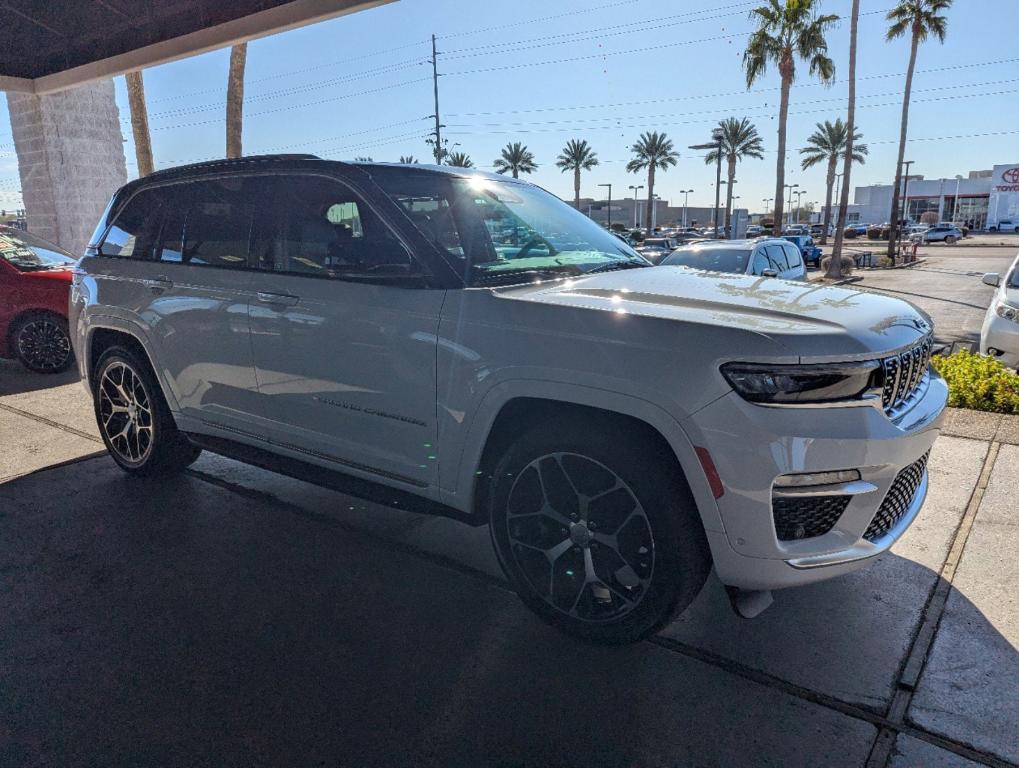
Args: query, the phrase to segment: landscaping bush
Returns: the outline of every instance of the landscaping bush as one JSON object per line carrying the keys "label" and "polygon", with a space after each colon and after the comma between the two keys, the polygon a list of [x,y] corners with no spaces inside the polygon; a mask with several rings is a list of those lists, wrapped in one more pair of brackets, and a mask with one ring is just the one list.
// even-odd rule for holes
{"label": "landscaping bush", "polygon": [[[855,266],[855,262],[852,257],[846,255],[842,255],[841,258],[842,276],[849,276],[852,272]],[[827,273],[831,260],[832,256],[827,256],[821,259],[820,266],[822,273]]]}
{"label": "landscaping bush", "polygon": [[933,367],[945,378],[950,390],[949,406],[1009,414],[1019,414],[1019,375],[1007,369],[993,358],[960,350],[951,356],[935,356],[932,360]]}
{"label": "landscaping bush", "polygon": [[879,258],[879,266],[884,268],[888,268],[894,266],[894,260],[886,255]]}

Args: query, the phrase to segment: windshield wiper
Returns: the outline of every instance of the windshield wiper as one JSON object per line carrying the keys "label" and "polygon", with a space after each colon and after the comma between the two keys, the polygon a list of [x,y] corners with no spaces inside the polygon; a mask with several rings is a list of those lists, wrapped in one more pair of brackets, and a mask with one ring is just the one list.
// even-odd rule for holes
{"label": "windshield wiper", "polygon": [[626,261],[612,262],[594,267],[583,272],[584,275],[625,269],[642,268],[652,266],[641,261],[634,260]]}
{"label": "windshield wiper", "polygon": [[525,270],[494,272],[477,276],[472,283],[477,286],[491,284],[506,279],[515,280],[519,282],[527,282],[527,278],[561,278],[575,276],[582,274],[576,267],[571,267],[527,269]]}

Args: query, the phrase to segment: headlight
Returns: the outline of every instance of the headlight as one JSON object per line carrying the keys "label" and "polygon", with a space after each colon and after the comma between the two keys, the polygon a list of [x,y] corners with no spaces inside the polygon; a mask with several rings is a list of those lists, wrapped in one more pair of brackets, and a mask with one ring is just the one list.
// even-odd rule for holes
{"label": "headlight", "polygon": [[995,312],[998,316],[1013,322],[1019,323],[1019,308],[1017,308],[1004,302],[998,302]]}
{"label": "headlight", "polygon": [[859,398],[870,389],[878,387],[881,367],[878,361],[807,365],[780,365],[728,363],[721,367],[721,371],[726,379],[743,398],[752,402],[769,403],[816,403]]}

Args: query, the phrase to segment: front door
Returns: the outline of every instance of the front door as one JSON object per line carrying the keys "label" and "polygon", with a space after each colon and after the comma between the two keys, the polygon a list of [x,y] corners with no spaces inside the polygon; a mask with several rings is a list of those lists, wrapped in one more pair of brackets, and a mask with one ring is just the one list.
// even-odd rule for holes
{"label": "front door", "polygon": [[274,176],[275,194],[252,259],[259,269],[257,296],[250,309],[253,350],[259,393],[274,423],[270,440],[342,469],[376,479],[384,477],[422,488],[436,482],[436,333],[445,291],[426,287],[421,267],[394,233],[357,193],[335,179],[311,175]]}

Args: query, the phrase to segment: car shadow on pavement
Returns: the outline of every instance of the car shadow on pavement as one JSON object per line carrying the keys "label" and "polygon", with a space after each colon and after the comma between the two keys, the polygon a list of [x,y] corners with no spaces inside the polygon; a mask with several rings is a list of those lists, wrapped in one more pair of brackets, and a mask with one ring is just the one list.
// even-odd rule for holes
{"label": "car shadow on pavement", "polygon": [[18,361],[0,359],[0,397],[47,389],[57,386],[76,382],[80,378],[77,369],[73,364],[68,370],[55,374],[42,374],[33,372],[25,368]]}
{"label": "car shadow on pavement", "polygon": [[[0,765],[264,765],[863,766],[878,730],[871,724],[654,642],[613,649],[582,644],[543,625],[498,583],[352,531],[323,515],[303,514],[184,475],[163,481],[126,478],[105,458],[45,470],[0,486]],[[838,669],[843,676],[861,675],[890,652],[878,617],[899,610],[892,580],[860,596],[861,581],[848,577],[780,596],[765,618],[743,623],[732,616],[713,583],[695,605],[696,634],[684,640],[762,659],[785,657],[790,665],[816,665],[820,684]],[[955,620],[976,640],[960,648],[958,680],[975,691],[966,716],[999,719],[1009,712],[980,710],[979,686],[1016,684],[1019,653],[958,593]],[[888,555],[873,565],[910,581],[933,584],[937,576],[913,562]],[[850,609],[826,613],[833,602]]]}

